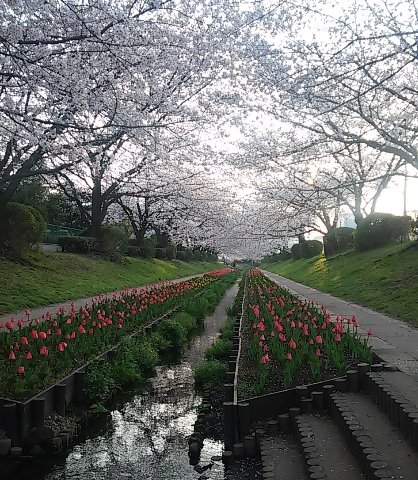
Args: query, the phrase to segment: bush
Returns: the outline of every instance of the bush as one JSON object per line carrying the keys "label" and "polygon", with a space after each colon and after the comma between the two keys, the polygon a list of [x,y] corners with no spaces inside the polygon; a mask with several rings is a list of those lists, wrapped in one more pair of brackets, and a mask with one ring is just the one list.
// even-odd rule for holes
{"label": "bush", "polygon": [[126,253],[128,256],[135,257],[140,257],[141,255],[141,251],[140,247],[129,245],[126,248]]}
{"label": "bush", "polygon": [[45,229],[45,222],[39,211],[30,206],[13,202],[9,202],[4,208],[1,213],[0,218],[1,229],[0,234],[0,247],[2,251],[12,253],[22,253],[23,250],[42,240]]}
{"label": "bush", "polygon": [[209,304],[207,300],[201,297],[197,301],[193,298],[187,301],[183,306],[183,310],[188,313],[193,317],[200,323],[205,317],[207,311],[209,307]]}
{"label": "bush", "polygon": [[291,254],[293,259],[296,260],[303,258],[310,258],[318,255],[322,253],[323,246],[322,242],[315,240],[307,240],[301,243],[296,244],[291,247]]}
{"label": "bush", "polygon": [[64,236],[58,238],[58,244],[62,247],[62,251],[72,253],[90,253],[99,251],[99,242],[96,238],[92,237],[76,236]]}
{"label": "bush", "polygon": [[195,318],[193,316],[186,312],[182,311],[182,312],[175,313],[172,318],[172,320],[178,322],[184,326],[184,327],[187,331],[187,333],[189,333],[197,328],[197,322]]}
{"label": "bush", "polygon": [[209,346],[205,352],[205,358],[208,360],[212,360],[227,361],[230,355],[230,352],[232,348],[232,342],[228,340],[222,338],[218,338],[211,346]]}
{"label": "bush", "polygon": [[317,240],[308,240],[300,244],[301,248],[301,257],[304,258],[310,258],[321,254],[323,250],[323,243]]}
{"label": "bush", "polygon": [[156,248],[155,251],[155,257],[159,259],[165,259],[166,257],[166,249],[164,248]]}
{"label": "bush", "polygon": [[156,243],[154,239],[149,238],[145,238],[143,244],[140,248],[141,253],[140,256],[144,258],[154,258],[156,255]]}
{"label": "bush", "polygon": [[100,250],[103,252],[108,254],[123,253],[127,247],[129,238],[128,235],[124,229],[118,226],[114,225],[106,225],[102,227],[100,235]]}
{"label": "bush", "polygon": [[297,260],[302,258],[301,245],[302,244],[294,244],[291,248],[291,255],[294,260]]}
{"label": "bush", "polygon": [[164,339],[168,341],[171,348],[179,352],[187,341],[187,336],[188,332],[185,326],[179,321],[172,319],[168,319],[161,322],[160,332]]}
{"label": "bush", "polygon": [[226,340],[232,341],[234,335],[235,319],[230,317],[228,317],[223,327],[220,328],[220,338]]}
{"label": "bush", "polygon": [[332,255],[336,253],[343,252],[354,249],[354,241],[355,229],[348,227],[341,227],[333,230],[324,236],[324,252],[326,256]]}
{"label": "bush", "polygon": [[112,374],[112,366],[102,361],[100,362],[95,362],[91,364],[89,369],[88,369],[84,391],[87,401],[92,402],[106,400],[115,389],[117,385]]}
{"label": "bush", "polygon": [[401,239],[408,235],[410,227],[410,217],[406,216],[397,216],[386,213],[374,213],[365,218],[359,225],[355,235],[355,246],[356,250],[363,251],[380,247]]}
{"label": "bush", "polygon": [[217,360],[209,360],[201,363],[197,366],[194,373],[195,387],[198,390],[202,390],[206,388],[214,389],[221,384],[224,383],[225,376],[227,372],[227,364],[221,362]]}
{"label": "bush", "polygon": [[168,245],[166,248],[166,257],[169,261],[170,260],[176,259],[177,255],[177,249],[175,245]]}

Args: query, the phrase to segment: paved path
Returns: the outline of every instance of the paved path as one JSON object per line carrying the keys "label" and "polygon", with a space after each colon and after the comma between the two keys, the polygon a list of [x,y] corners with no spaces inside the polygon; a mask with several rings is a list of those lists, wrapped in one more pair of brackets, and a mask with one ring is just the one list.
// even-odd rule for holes
{"label": "paved path", "polygon": [[404,322],[374,311],[370,309],[325,293],[270,272],[264,271],[267,276],[280,285],[285,287],[298,296],[315,301],[325,306],[330,313],[347,317],[356,316],[364,333],[371,327],[373,334],[369,339],[375,352],[385,361],[396,366],[401,370],[418,380],[418,330],[409,326]]}
{"label": "paved path", "polygon": [[[36,318],[41,318],[42,314],[48,311],[53,315],[54,315],[58,308],[63,306],[68,312],[71,308],[73,302],[78,310],[82,306],[90,305],[98,295],[81,299],[64,301],[56,304],[41,307],[30,310],[29,320],[24,310],[13,313],[11,313],[0,315],[0,332],[4,327],[2,325],[13,317],[17,319],[24,319],[24,323]],[[187,280],[191,278],[202,276],[204,273],[196,274],[190,276],[174,279],[169,279],[159,282],[155,282],[152,284],[143,285],[136,287],[129,288],[128,290],[132,290],[135,288],[145,288],[159,283],[170,282],[176,283]],[[120,290],[113,292],[109,292],[107,296],[111,297],[115,293],[122,291]]]}

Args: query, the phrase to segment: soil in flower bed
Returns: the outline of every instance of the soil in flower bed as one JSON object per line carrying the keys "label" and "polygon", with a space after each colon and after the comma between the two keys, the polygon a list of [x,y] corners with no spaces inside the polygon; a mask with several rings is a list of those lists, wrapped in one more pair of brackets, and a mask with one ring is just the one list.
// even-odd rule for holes
{"label": "soil in flower bed", "polygon": [[358,321],[354,318],[348,319],[339,318],[332,323],[329,315],[324,308],[309,302],[303,302],[264,276],[259,270],[254,269],[249,272],[248,282],[247,303],[242,326],[242,346],[239,364],[238,396],[240,400],[279,391],[297,386],[335,378],[342,375],[351,367],[362,361],[371,362],[371,351],[366,341],[357,334]]}

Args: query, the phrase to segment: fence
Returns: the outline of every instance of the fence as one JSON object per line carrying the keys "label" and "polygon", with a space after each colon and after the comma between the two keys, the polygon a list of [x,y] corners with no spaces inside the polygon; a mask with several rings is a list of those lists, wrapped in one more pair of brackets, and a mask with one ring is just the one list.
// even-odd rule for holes
{"label": "fence", "polygon": [[77,236],[81,235],[82,231],[83,230],[79,229],[63,226],[62,225],[46,224],[46,229],[44,235],[43,243],[54,244],[58,242],[58,238],[62,236]]}

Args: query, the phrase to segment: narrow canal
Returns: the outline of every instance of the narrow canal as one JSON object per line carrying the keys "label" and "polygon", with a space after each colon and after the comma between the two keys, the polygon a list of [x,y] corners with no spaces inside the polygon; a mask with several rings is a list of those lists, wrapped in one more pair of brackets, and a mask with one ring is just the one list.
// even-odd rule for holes
{"label": "narrow canal", "polygon": [[[15,472],[11,478],[21,480],[118,480],[122,479],[149,480],[197,480],[200,476],[189,463],[188,452],[188,436],[192,433],[197,414],[197,408],[201,401],[201,397],[195,394],[193,386],[193,367],[203,358],[205,350],[215,339],[218,331],[225,321],[226,309],[231,306],[238,291],[238,286],[234,285],[227,292],[213,314],[205,319],[204,330],[194,338],[178,363],[157,368],[156,376],[151,379],[149,388],[141,393],[123,393],[108,415],[104,415],[87,430],[85,435],[63,458],[56,458],[52,464],[45,459],[34,462],[21,471]],[[211,461],[212,457],[219,457],[222,452],[222,442],[206,439],[201,455],[200,465],[214,464],[204,472],[204,476],[212,480],[216,480],[225,478],[223,464],[219,461]]]}

